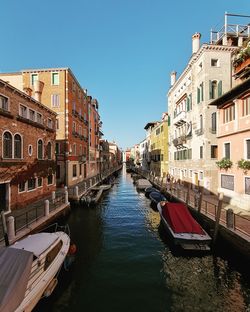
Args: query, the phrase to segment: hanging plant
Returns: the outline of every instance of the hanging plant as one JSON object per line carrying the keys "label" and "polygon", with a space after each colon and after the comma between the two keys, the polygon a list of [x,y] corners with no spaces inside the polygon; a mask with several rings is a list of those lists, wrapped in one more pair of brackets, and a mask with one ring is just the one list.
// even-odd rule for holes
{"label": "hanging plant", "polygon": [[245,172],[249,170],[250,170],[250,161],[248,160],[242,159],[237,162],[238,168],[245,170],[243,171]]}
{"label": "hanging plant", "polygon": [[226,158],[222,158],[221,160],[216,162],[216,165],[221,169],[226,169],[226,170],[232,167],[233,163],[230,159]]}

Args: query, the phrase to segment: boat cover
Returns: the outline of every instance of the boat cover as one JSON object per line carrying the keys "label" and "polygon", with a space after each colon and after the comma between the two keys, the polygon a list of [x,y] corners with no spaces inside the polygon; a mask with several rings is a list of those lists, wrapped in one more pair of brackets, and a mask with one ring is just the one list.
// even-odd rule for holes
{"label": "boat cover", "polygon": [[10,312],[15,311],[18,306],[20,305],[24,298],[31,270],[32,263],[33,259],[33,254],[29,251],[17,249],[6,247],[0,249],[0,312]]}
{"label": "boat cover", "polygon": [[183,233],[202,234],[200,235],[205,234],[202,228],[196,221],[192,216],[185,204],[181,203],[173,203],[167,202],[162,208],[162,214],[165,219],[168,223],[174,233]]}
{"label": "boat cover", "polygon": [[149,194],[150,199],[156,202],[157,203],[161,201],[166,201],[166,199],[163,194],[159,193],[161,192],[156,192],[154,191]]}

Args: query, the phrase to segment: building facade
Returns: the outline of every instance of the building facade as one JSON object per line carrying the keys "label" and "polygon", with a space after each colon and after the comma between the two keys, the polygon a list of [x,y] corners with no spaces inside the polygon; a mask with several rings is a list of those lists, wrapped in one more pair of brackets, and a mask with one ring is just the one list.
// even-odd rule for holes
{"label": "building facade", "polygon": [[192,55],[185,69],[177,80],[175,71],[171,75],[171,86],[168,93],[168,109],[170,117],[169,138],[169,166],[170,174],[177,180],[190,183],[195,187],[202,186],[206,192],[210,192],[217,193],[218,185],[218,170],[216,163],[218,156],[218,146],[216,134],[218,129],[216,107],[209,106],[210,102],[219,97],[232,88],[232,77],[231,60],[232,52],[236,50],[238,45],[242,44],[243,40],[242,36],[237,32],[229,33],[225,27],[225,33],[216,34],[215,39],[211,38],[211,43],[200,46],[200,33],[194,34],[192,38]]}
{"label": "building facade", "polygon": [[56,188],[56,163],[55,158],[56,118],[56,113],[30,96],[2,80],[0,80],[0,179],[0,210],[8,213],[12,210],[23,208],[28,204],[42,198],[50,195]]}
{"label": "building facade", "polygon": [[[27,90],[32,97],[39,95],[42,103],[57,113],[56,128],[56,147],[57,169],[57,185],[64,184],[70,186],[79,183],[92,174],[92,171],[88,172],[89,138],[89,107],[93,110],[89,101],[86,90],[82,88],[72,72],[69,68],[51,68],[47,69],[32,69],[10,74],[0,74],[0,78],[10,83],[21,90]],[[37,80],[44,83],[43,91],[41,93],[37,85]]]}

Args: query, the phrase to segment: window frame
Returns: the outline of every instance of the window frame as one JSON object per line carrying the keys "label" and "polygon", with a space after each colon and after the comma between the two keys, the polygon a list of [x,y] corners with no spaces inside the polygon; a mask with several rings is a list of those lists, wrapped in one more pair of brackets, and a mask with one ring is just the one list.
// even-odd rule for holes
{"label": "window frame", "polygon": [[[60,77],[59,72],[51,72],[51,85],[55,86],[59,86],[60,82]],[[58,83],[55,83],[54,78],[55,74],[58,78]]]}
{"label": "window frame", "polygon": [[5,95],[1,93],[0,94],[0,99],[1,97],[6,99],[7,101],[6,100],[7,105],[7,109],[3,107],[2,103],[1,102],[0,100],[0,109],[4,110],[5,111],[10,111],[10,98]]}

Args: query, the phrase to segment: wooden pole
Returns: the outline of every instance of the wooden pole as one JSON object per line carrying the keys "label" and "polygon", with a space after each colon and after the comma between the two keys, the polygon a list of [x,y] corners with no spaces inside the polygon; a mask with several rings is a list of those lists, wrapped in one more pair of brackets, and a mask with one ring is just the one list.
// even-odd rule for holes
{"label": "wooden pole", "polygon": [[217,238],[219,226],[219,223],[221,214],[223,199],[224,193],[219,193],[218,205],[217,210],[215,222],[215,226],[213,238],[213,243],[215,244]]}
{"label": "wooden pole", "polygon": [[203,196],[204,188],[200,188],[199,190],[198,205],[198,213],[202,212],[201,211],[202,201]]}
{"label": "wooden pole", "polygon": [[188,206],[190,194],[190,184],[188,183],[187,191],[186,200],[186,205]]}

